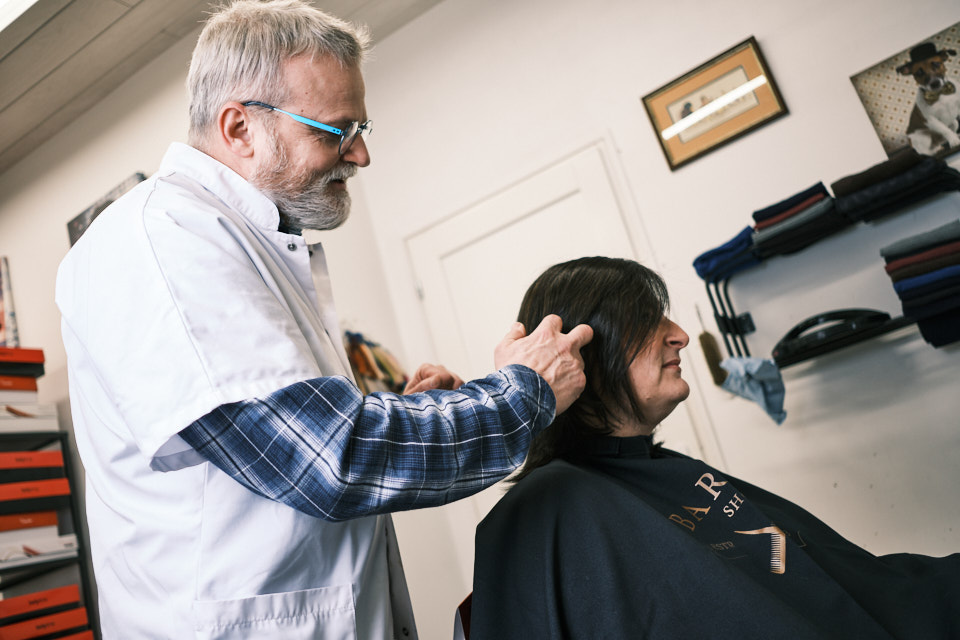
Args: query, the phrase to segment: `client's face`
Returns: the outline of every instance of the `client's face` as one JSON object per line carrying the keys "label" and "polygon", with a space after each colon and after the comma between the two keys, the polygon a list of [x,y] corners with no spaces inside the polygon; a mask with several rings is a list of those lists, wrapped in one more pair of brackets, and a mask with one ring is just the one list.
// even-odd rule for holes
{"label": "client's face", "polygon": [[677,325],[664,316],[652,339],[630,364],[629,373],[631,383],[643,413],[643,420],[637,420],[632,424],[625,424],[614,434],[623,436],[632,435],[647,435],[689,395],[689,385],[682,379],[680,351],[687,346],[690,337]]}

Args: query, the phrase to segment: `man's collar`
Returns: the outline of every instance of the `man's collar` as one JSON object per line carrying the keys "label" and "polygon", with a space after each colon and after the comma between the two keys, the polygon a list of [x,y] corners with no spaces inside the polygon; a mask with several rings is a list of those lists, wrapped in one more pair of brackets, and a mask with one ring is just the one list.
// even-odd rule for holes
{"label": "man's collar", "polygon": [[229,167],[207,154],[186,144],[175,142],[170,145],[161,163],[158,175],[182,173],[194,179],[212,194],[233,210],[237,211],[253,224],[265,230],[277,232],[280,225],[280,217],[276,205],[257,188]]}

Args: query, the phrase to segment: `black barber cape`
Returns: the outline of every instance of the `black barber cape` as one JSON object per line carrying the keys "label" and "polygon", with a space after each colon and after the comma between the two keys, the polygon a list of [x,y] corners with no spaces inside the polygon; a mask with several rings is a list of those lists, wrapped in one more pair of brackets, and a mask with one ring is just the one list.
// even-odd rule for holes
{"label": "black barber cape", "polygon": [[960,639],[960,553],[941,558],[907,554],[875,556],[851,543],[802,508],[771,493],[720,472],[702,462],[653,445],[650,437],[621,438],[599,437],[589,443],[585,457],[574,465],[558,459],[530,474],[506,494],[477,528],[471,640],[537,640],[558,638],[747,640],[752,639]]}

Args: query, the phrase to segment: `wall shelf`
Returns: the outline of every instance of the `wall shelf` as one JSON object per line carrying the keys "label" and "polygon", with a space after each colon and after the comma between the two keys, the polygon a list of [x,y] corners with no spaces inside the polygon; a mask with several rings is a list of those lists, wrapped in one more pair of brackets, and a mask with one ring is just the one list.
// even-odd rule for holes
{"label": "wall shelf", "polygon": [[[727,354],[731,357],[750,357],[751,353],[746,337],[757,329],[750,311],[738,312],[730,294],[730,282],[738,274],[747,271],[742,270],[718,280],[706,282],[706,291],[714,314],[714,318],[722,337]],[[916,319],[901,316],[891,318],[881,325],[867,327],[841,339],[833,340],[806,350],[800,354],[790,354],[782,356],[772,356],[776,363],[781,368],[800,363],[886,334],[902,328],[916,324]],[[900,207],[895,210],[888,211],[885,215],[893,215],[921,201],[914,199],[902,203]],[[954,192],[948,191],[931,195],[927,200],[937,198]],[[790,259],[803,252],[805,248],[795,253],[779,257]],[[840,231],[852,231],[856,227],[848,227]],[[817,241],[824,240],[827,235]]]}

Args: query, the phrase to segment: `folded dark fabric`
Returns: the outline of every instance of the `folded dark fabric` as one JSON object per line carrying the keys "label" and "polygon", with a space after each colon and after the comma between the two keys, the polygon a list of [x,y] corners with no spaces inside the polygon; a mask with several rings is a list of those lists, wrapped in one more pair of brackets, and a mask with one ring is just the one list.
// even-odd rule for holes
{"label": "folded dark fabric", "polygon": [[887,261],[885,268],[888,274],[903,268],[947,255],[960,252],[960,241],[950,242],[926,249],[898,259]]}
{"label": "folded dark fabric", "polygon": [[957,251],[899,268],[888,273],[893,282],[899,282],[905,279],[929,273],[950,266],[960,264],[960,251]]}
{"label": "folded dark fabric", "polygon": [[901,306],[903,311],[903,315],[909,318],[920,319],[926,318],[960,307],[960,295],[941,297],[935,301],[922,304],[912,304],[901,301]]}
{"label": "folded dark fabric", "polygon": [[720,282],[739,272],[752,267],[760,263],[761,259],[757,257],[752,249],[744,253],[721,264],[718,264],[716,269],[710,275],[708,282]]}
{"label": "folded dark fabric", "polygon": [[940,347],[960,340],[960,307],[917,321],[918,328],[925,341],[935,347]]}
{"label": "folded dark fabric", "polygon": [[846,228],[849,224],[845,226],[831,223],[801,229],[783,236],[765,241],[761,244],[755,246],[754,251],[760,258],[765,258],[771,255],[784,255],[794,253],[826,238]]}
{"label": "folded dark fabric", "polygon": [[759,222],[784,212],[810,198],[818,194],[829,196],[829,193],[821,181],[781,201],[753,212],[752,216],[755,221]]}
{"label": "folded dark fabric", "polygon": [[919,295],[935,290],[942,286],[947,286],[955,280],[960,280],[960,265],[952,265],[934,271],[909,278],[893,283],[894,289],[901,298]]}
{"label": "folded dark fabric", "polygon": [[941,160],[931,157],[925,157],[920,163],[903,173],[850,194],[836,199],[837,211],[855,221],[870,221],[892,213],[937,194],[960,189],[960,172],[948,166]]}
{"label": "folded dark fabric", "polygon": [[826,198],[821,200],[804,210],[778,223],[762,229],[758,228],[753,235],[753,243],[763,242],[767,239],[776,237],[800,228],[806,225],[817,222],[823,216],[837,216],[833,211],[834,203],[833,198]]}
{"label": "folded dark fabric", "polygon": [[754,228],[758,231],[789,222],[802,215],[807,213],[812,209],[825,206],[825,203],[829,203],[832,208],[833,198],[829,196],[825,196],[818,194],[781,214],[766,219],[755,224]]}
{"label": "folded dark fabric", "polygon": [[759,263],[760,259],[753,253],[752,228],[747,226],[730,240],[716,248],[707,251],[695,258],[693,265],[699,277],[708,282],[716,282],[734,273]]}
{"label": "folded dark fabric", "polygon": [[911,236],[890,244],[880,249],[881,256],[888,262],[909,256],[922,251],[960,240],[960,220],[956,220],[934,228],[928,231]]}
{"label": "folded dark fabric", "polygon": [[960,297],[960,278],[956,278],[949,282],[944,282],[941,286],[933,287],[924,291],[912,291],[907,294],[900,294],[901,304],[913,307],[920,307],[937,303],[943,299]]}
{"label": "folded dark fabric", "polygon": [[754,245],[754,253],[761,259],[765,259],[774,255],[788,255],[801,250],[829,236],[852,226],[851,222],[844,217],[833,215],[823,215],[812,222],[773,237],[769,237]]}
{"label": "folded dark fabric", "polygon": [[899,294],[920,289],[925,286],[934,285],[947,281],[951,278],[960,277],[960,266],[949,266],[935,271],[910,278],[907,278],[894,284],[895,291]]}
{"label": "folded dark fabric", "polygon": [[862,205],[882,197],[889,197],[906,188],[922,183],[933,176],[938,175],[941,168],[947,166],[943,160],[930,156],[921,156],[920,161],[903,171],[889,176],[884,179],[868,184],[857,190],[835,197],[843,202],[843,208],[851,206],[851,203]]}
{"label": "folded dark fabric", "polygon": [[786,220],[797,214],[803,212],[818,202],[828,199],[830,197],[823,194],[819,193],[784,211],[785,212],[763,219],[755,224],[755,229],[759,230],[773,225]]}
{"label": "folded dark fabric", "polygon": [[871,167],[864,171],[841,178],[831,184],[831,189],[835,197],[845,196],[887,179],[908,170],[925,157],[917,153],[912,147],[908,146],[893,152],[887,160]]}
{"label": "folded dark fabric", "polygon": [[924,183],[903,191],[898,196],[879,201],[869,207],[847,214],[855,221],[870,222],[886,216],[902,213],[906,208],[943,193],[960,190],[960,174],[952,176],[944,176]]}

